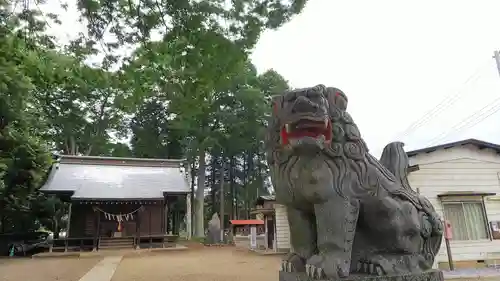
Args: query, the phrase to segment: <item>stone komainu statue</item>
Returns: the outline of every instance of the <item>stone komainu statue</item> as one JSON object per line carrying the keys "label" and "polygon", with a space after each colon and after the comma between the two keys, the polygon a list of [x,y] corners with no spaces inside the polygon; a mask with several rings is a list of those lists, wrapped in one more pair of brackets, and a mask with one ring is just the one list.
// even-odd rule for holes
{"label": "stone komainu statue", "polygon": [[271,178],[275,188],[277,201],[287,206],[292,251],[282,262],[282,272],[305,272],[311,277],[316,279],[348,276],[352,273],[372,275],[396,275],[408,273],[418,274],[430,269],[441,244],[443,228],[441,220],[428,200],[411,189],[407,179],[408,158],[400,142],[389,143],[385,148],[380,161],[370,155],[357,127],[347,112],[347,96],[338,89],[320,85],[310,88],[293,90],[273,98],[273,114],[268,126],[266,142],[268,162],[271,168]]}

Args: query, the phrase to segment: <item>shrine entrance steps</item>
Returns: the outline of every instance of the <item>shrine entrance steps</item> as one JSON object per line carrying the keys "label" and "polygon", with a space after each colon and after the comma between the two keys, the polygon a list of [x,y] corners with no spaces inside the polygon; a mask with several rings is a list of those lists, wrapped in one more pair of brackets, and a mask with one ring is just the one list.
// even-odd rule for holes
{"label": "shrine entrance steps", "polygon": [[127,249],[134,248],[135,244],[135,239],[132,237],[125,237],[121,238],[115,237],[112,238],[108,237],[101,237],[99,240],[99,249]]}

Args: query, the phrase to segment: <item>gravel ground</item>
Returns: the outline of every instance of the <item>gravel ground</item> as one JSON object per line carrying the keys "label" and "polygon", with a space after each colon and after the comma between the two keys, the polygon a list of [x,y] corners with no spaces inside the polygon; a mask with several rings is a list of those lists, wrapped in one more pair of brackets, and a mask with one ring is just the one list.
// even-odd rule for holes
{"label": "gravel ground", "polygon": [[[198,248],[192,247],[185,251],[178,251],[151,253],[144,255],[130,255],[125,256],[115,272],[111,281],[222,281],[277,281],[281,256],[273,255],[264,256],[249,252],[248,250],[231,247],[210,247],[204,248],[203,246]],[[22,259],[0,259],[0,281],[77,281],[103,258],[97,257],[89,258],[56,258]],[[471,275],[469,271],[448,273],[446,280],[453,281],[500,281],[500,276],[493,276],[482,271],[477,271],[484,277],[480,278]]]}
{"label": "gravel ground", "polygon": [[99,262],[101,258],[85,258],[81,259],[75,258],[49,258],[39,259],[19,258],[17,259],[0,259],[0,281],[52,281],[56,280],[61,281],[78,281],[82,276]]}
{"label": "gravel ground", "polygon": [[117,269],[111,281],[202,281],[278,281],[278,272],[281,256],[260,256],[254,253],[249,253],[248,250],[239,250],[232,247],[193,249],[184,251],[159,253],[155,255],[130,257],[125,257]]}
{"label": "gravel ground", "polygon": [[[112,281],[212,281],[277,281],[281,257],[276,255],[269,255],[263,256],[252,253],[247,250],[229,247],[225,248],[199,248],[195,249],[189,247],[193,249],[187,251],[177,252],[159,253],[153,256],[149,255],[129,257],[124,258],[113,276]],[[466,270],[457,272],[453,274],[448,274],[447,281],[500,281],[500,276],[494,276],[480,270],[476,271],[484,277],[477,277],[472,275]]]}

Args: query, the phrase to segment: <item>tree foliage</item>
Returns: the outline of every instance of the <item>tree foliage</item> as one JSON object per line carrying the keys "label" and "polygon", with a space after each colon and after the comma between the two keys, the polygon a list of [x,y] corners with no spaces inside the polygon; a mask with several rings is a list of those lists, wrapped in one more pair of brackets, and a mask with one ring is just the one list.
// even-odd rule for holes
{"label": "tree foliage", "polygon": [[[203,235],[204,209],[207,216],[225,206],[226,217],[247,217],[256,197],[270,192],[263,147],[264,130],[270,107],[270,96],[288,88],[287,81],[272,69],[259,75],[247,56],[265,28],[278,28],[304,7],[305,0],[257,0],[213,1],[134,0],[130,1],[78,0],[78,9],[88,31],[66,45],[46,34],[48,20],[58,24],[57,14],[45,13],[34,3],[13,12],[15,2],[0,2],[0,214],[2,231],[21,229],[28,230],[43,225],[56,231],[63,227],[67,204],[55,198],[47,198],[38,191],[47,176],[52,160],[50,152],[77,155],[158,158],[187,158],[196,178],[196,235]],[[87,60],[97,54],[105,54],[102,62],[90,65]],[[207,188],[211,195],[206,201],[204,195]],[[123,53],[124,46],[132,51]]]}
{"label": "tree foliage", "polygon": [[[46,145],[40,138],[44,128],[40,119],[39,102],[36,98],[35,92],[40,82],[50,80],[52,73],[46,72],[41,63],[46,53],[43,49],[38,49],[36,45],[44,47],[47,37],[28,38],[21,32],[12,31],[12,27],[23,18],[28,18],[25,13],[13,21],[3,20],[0,26],[0,231],[5,232],[26,229],[31,230],[36,228],[41,217],[33,216],[33,212],[43,200],[44,196],[39,193],[38,189],[45,179],[46,173],[52,161]],[[35,19],[31,18],[32,22],[36,24]],[[35,71],[38,77],[32,76]]]}
{"label": "tree foliage", "polygon": [[180,159],[184,156],[180,137],[176,130],[172,127],[172,123],[168,111],[168,106],[156,99],[152,99],[139,106],[137,111],[131,122],[130,127],[132,133],[131,144],[134,157],[145,158]]}
{"label": "tree foliage", "polygon": [[170,0],[137,0],[133,1],[101,0],[78,0],[78,7],[82,15],[87,20],[87,26],[90,36],[99,40],[103,39],[108,32],[112,34],[114,40],[106,42],[109,49],[113,49],[125,44],[141,43],[150,41],[155,33],[183,36],[205,30],[211,30],[225,36],[236,43],[240,49],[251,49],[256,43],[262,31],[266,28],[274,29],[279,27],[293,16],[301,11],[305,4],[306,0],[236,0],[231,2],[220,0],[182,1]]}

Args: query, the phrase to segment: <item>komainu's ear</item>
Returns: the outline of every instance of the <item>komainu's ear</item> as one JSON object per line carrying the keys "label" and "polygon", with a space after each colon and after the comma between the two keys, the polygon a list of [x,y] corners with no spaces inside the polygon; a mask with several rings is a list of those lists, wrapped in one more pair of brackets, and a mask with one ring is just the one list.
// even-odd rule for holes
{"label": "komainu's ear", "polygon": [[327,89],[326,87],[326,98],[327,98],[330,105],[331,106],[335,106],[339,109],[343,111],[345,111],[347,107],[348,101],[347,96],[340,90],[336,88],[332,87],[328,87]]}

